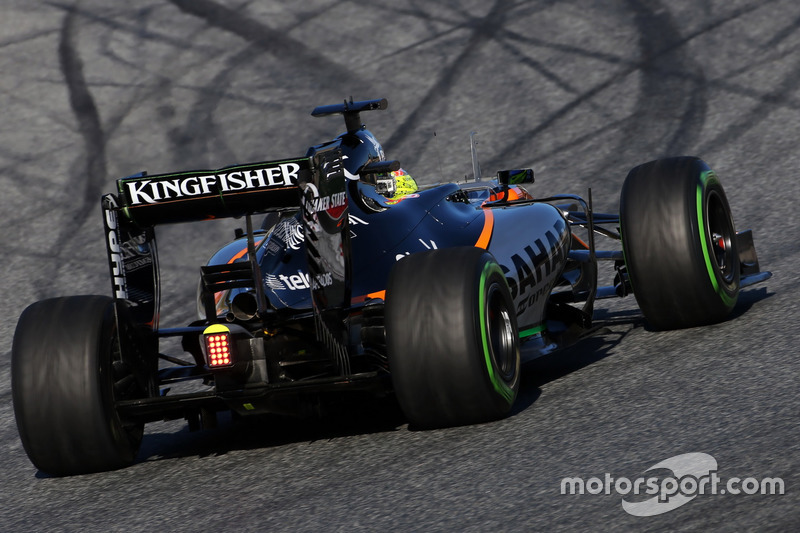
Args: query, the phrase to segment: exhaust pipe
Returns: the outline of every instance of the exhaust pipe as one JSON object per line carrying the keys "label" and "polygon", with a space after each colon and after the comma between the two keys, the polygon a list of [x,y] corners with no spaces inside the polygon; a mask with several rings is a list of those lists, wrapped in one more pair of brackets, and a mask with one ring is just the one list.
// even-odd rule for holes
{"label": "exhaust pipe", "polygon": [[234,318],[243,321],[250,321],[258,315],[258,304],[255,295],[251,292],[241,292],[236,295],[231,303],[231,308],[230,308]]}

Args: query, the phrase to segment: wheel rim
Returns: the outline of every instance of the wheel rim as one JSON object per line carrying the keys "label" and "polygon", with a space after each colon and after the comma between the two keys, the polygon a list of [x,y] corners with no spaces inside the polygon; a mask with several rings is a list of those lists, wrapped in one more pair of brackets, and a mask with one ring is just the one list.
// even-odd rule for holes
{"label": "wheel rim", "polygon": [[732,283],[735,275],[734,267],[737,263],[734,251],[734,232],[728,212],[722,199],[717,192],[712,190],[708,195],[707,214],[707,225],[706,232],[712,243],[712,256],[717,271],[726,284]]}
{"label": "wheel rim", "polygon": [[516,363],[516,352],[515,335],[510,312],[499,286],[495,283],[489,286],[486,311],[488,334],[491,356],[495,366],[503,380],[508,382],[514,378]]}

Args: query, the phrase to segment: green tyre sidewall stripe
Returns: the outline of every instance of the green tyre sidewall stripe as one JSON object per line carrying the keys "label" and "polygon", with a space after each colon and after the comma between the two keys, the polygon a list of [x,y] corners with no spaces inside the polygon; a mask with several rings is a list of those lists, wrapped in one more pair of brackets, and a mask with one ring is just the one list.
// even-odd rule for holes
{"label": "green tyre sidewall stripe", "polygon": [[726,306],[730,307],[735,304],[736,298],[730,296],[719,283],[714,265],[711,258],[711,253],[707,236],[707,229],[705,221],[707,214],[705,213],[706,207],[705,196],[709,186],[715,185],[721,186],[716,174],[713,170],[708,170],[701,173],[700,178],[700,182],[697,186],[696,193],[696,208],[699,237],[707,272],[712,286],[714,290]]}
{"label": "green tyre sidewall stripe", "polygon": [[495,368],[491,351],[488,339],[488,329],[486,307],[486,283],[491,274],[496,272],[504,279],[504,275],[498,265],[493,262],[485,264],[481,273],[479,288],[479,308],[481,339],[484,359],[488,377],[495,391],[509,404],[513,403],[516,395],[514,390],[504,381]]}

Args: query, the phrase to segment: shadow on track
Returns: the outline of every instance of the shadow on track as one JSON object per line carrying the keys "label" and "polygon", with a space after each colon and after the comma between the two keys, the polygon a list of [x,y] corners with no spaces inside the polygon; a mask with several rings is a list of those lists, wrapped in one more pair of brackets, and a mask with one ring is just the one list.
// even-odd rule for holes
{"label": "shadow on track", "polygon": [[529,408],[541,395],[541,386],[556,380],[590,365],[611,355],[615,347],[634,329],[644,327],[645,323],[643,317],[638,309],[627,311],[616,311],[610,314],[604,309],[598,309],[595,313],[594,325],[599,328],[597,332],[567,348],[534,360],[524,365],[521,387],[512,415],[519,413]]}
{"label": "shadow on track", "polygon": [[[192,432],[180,422],[160,423],[152,424],[157,428],[146,434],[137,462],[193,457],[219,456],[238,450],[267,449],[291,444],[397,431],[404,429],[415,431],[407,422],[394,397],[376,398],[355,393],[326,403],[317,415],[301,418],[266,415],[241,418],[220,412],[217,428]],[[542,395],[542,386],[589,366],[610,356],[627,335],[639,328],[652,331],[637,307],[629,310],[614,310],[598,309],[595,313],[595,325],[601,328],[593,336],[585,338],[569,348],[532,361],[523,366],[520,391],[511,415],[515,416],[529,409]],[[762,289],[743,291],[730,319],[737,319],[757,303],[774,295]]]}
{"label": "shadow on track", "polygon": [[273,415],[260,415],[240,417],[226,413],[219,413],[217,427],[193,432],[185,425],[175,433],[168,430],[181,422],[170,423],[164,430],[146,434],[137,462],[195,456],[199,457],[218,456],[237,450],[265,449],[296,443],[320,441],[353,436],[396,431],[407,422],[393,397],[377,398],[364,394],[353,393],[349,397],[344,395],[324,404],[324,411],[303,418]]}
{"label": "shadow on track", "polygon": [[[267,415],[241,418],[220,412],[217,428],[192,432],[180,422],[154,423],[145,437],[137,462],[192,457],[218,456],[237,450],[266,449],[290,444],[396,431],[403,429],[415,431],[407,422],[394,397],[376,398],[354,394],[350,397],[343,397],[332,403],[326,403],[324,412],[305,418],[298,418]],[[585,339],[569,349],[541,358],[524,366],[520,391],[511,417],[531,407],[541,394],[540,386],[607,357],[628,331],[642,322],[641,315],[631,324],[630,319],[617,316],[617,320],[624,320],[629,327],[623,332],[605,330],[597,336]]]}

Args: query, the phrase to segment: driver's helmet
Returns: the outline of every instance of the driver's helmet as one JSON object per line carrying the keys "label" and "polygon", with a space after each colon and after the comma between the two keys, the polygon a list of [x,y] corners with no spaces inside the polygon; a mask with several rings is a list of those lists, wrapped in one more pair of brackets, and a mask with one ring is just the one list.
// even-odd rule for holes
{"label": "driver's helmet", "polygon": [[359,173],[359,170],[362,166],[372,162],[383,161],[386,159],[382,146],[371,132],[365,129],[361,129],[353,133],[344,133],[339,136],[342,142],[342,151],[344,156],[344,167],[351,173],[355,175]]}
{"label": "driver's helmet", "polygon": [[401,168],[399,170],[377,176],[376,181],[376,191],[388,198],[399,198],[414,193],[418,191],[418,187],[416,182],[411,175]]}

